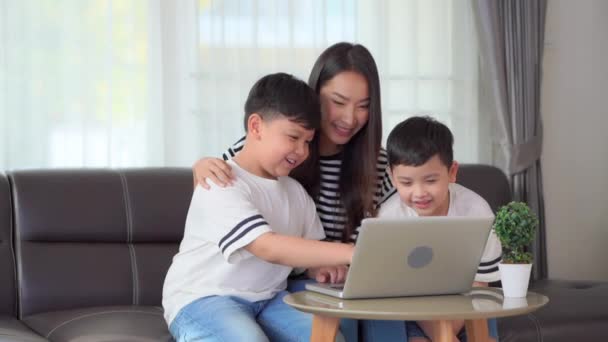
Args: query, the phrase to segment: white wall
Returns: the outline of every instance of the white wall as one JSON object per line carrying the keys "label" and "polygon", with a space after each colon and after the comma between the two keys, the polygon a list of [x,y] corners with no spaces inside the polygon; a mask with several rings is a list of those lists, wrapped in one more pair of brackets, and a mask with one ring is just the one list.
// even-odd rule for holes
{"label": "white wall", "polygon": [[544,121],[544,147],[542,161],[544,179],[549,278],[608,280],[608,169],[608,0],[548,0],[541,113]]}

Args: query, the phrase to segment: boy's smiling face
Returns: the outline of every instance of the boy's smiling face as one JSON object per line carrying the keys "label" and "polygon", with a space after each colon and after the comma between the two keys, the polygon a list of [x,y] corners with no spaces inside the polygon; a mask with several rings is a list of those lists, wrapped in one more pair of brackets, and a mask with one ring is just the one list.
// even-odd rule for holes
{"label": "boy's smiling face", "polygon": [[416,211],[419,216],[443,216],[447,215],[449,207],[449,193],[448,184],[456,181],[456,176],[458,168],[458,164],[454,161],[449,168],[441,161],[437,153],[425,163],[419,166],[394,165],[391,170],[391,179],[397,190],[402,202]]}
{"label": "boy's smiling face", "polygon": [[284,117],[280,117],[269,120],[262,120],[258,115],[255,120],[255,135],[257,139],[257,154],[261,175],[267,178],[274,178],[282,176],[286,176],[294,169],[307,159],[309,155],[309,145],[314,137],[315,130],[308,129],[299,124]]}

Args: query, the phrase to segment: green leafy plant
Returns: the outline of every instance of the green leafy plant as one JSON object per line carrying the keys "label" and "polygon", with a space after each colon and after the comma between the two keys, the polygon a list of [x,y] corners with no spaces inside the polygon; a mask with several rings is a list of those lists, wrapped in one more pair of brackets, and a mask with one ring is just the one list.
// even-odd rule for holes
{"label": "green leafy plant", "polygon": [[497,236],[502,244],[503,254],[503,263],[520,264],[527,264],[532,262],[532,254],[524,249],[533,241],[538,225],[538,219],[525,202],[511,202],[506,205],[501,207],[497,212],[493,227]]}

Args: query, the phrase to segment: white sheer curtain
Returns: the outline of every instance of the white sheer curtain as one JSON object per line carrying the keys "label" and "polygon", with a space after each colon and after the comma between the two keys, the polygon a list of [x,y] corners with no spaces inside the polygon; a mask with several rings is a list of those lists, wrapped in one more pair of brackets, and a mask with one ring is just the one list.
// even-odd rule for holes
{"label": "white sheer curtain", "polygon": [[0,169],[44,167],[121,166],[162,165],[163,136],[162,132],[161,89],[159,47],[160,33],[157,6],[154,1],[90,1],[68,0],[61,1],[1,0],[0,8]]}
{"label": "white sheer curtain", "polygon": [[367,46],[375,57],[381,74],[385,139],[393,125],[410,116],[421,114],[432,115],[451,127],[456,137],[455,151],[458,161],[475,162],[485,159],[484,150],[479,148],[479,125],[477,105],[477,54],[476,39],[470,0],[368,0],[346,1],[317,0],[311,1],[281,0],[203,0],[198,2],[198,69],[193,70],[193,77],[199,85],[199,101],[185,130],[194,127],[198,130],[198,143],[191,144],[190,160],[199,155],[217,155],[243,134],[242,122],[242,107],[248,91],[256,79],[267,73],[282,71],[293,73],[306,81],[316,57],[328,46],[339,41],[355,41]]}
{"label": "white sheer curtain", "polygon": [[480,120],[477,108],[477,48],[469,0],[185,0],[173,1],[151,0],[65,0],[57,2],[42,2],[34,0],[1,0],[0,5],[0,169],[43,167],[190,165],[201,155],[217,155],[243,134],[242,109],[249,88],[261,75],[279,71],[288,72],[306,80],[315,60],[323,49],[337,41],[353,41],[366,45],[375,57],[381,74],[385,137],[396,123],[414,114],[432,114],[452,128],[456,137],[456,158],[462,162],[484,161],[485,150],[480,143]]}

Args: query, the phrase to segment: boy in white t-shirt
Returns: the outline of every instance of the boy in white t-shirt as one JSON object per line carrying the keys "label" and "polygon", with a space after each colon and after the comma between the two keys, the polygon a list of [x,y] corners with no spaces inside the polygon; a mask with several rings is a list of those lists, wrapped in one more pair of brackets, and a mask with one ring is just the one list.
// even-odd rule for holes
{"label": "boy in white t-shirt", "polygon": [[[481,217],[494,216],[491,208],[483,198],[474,192],[460,185],[455,183],[459,164],[453,160],[453,136],[448,127],[429,117],[412,117],[397,125],[391,132],[387,140],[387,150],[391,180],[398,192],[398,196],[392,196],[381,206],[378,217],[393,218],[416,216],[476,216]],[[493,230],[488,239],[475,279],[474,286],[487,286],[488,282],[493,282],[499,280],[498,264],[501,259],[501,245]],[[419,322],[407,322],[407,332],[409,341],[435,341],[430,321]],[[463,321],[453,321],[453,342],[463,338]],[[489,324],[491,338],[497,339],[495,320]],[[456,241],[454,248],[458,248]]]}
{"label": "boy in white t-shirt", "polygon": [[287,175],[309,157],[309,146],[320,124],[320,107],[316,93],[305,83],[290,75],[279,73],[263,77],[252,87],[245,105],[245,125],[247,134],[244,148],[230,163],[237,177],[233,187],[220,187],[209,181],[210,190],[203,190],[199,185],[195,188],[187,217],[183,240],[166,277],[163,290],[163,305],[170,332],[177,341],[209,340],[214,341],[309,341],[313,316],[296,310],[283,302],[288,276],[294,267],[313,268],[319,275],[331,268],[349,264],[353,253],[353,245],[318,241],[325,237],[314,203],[302,186]]}

